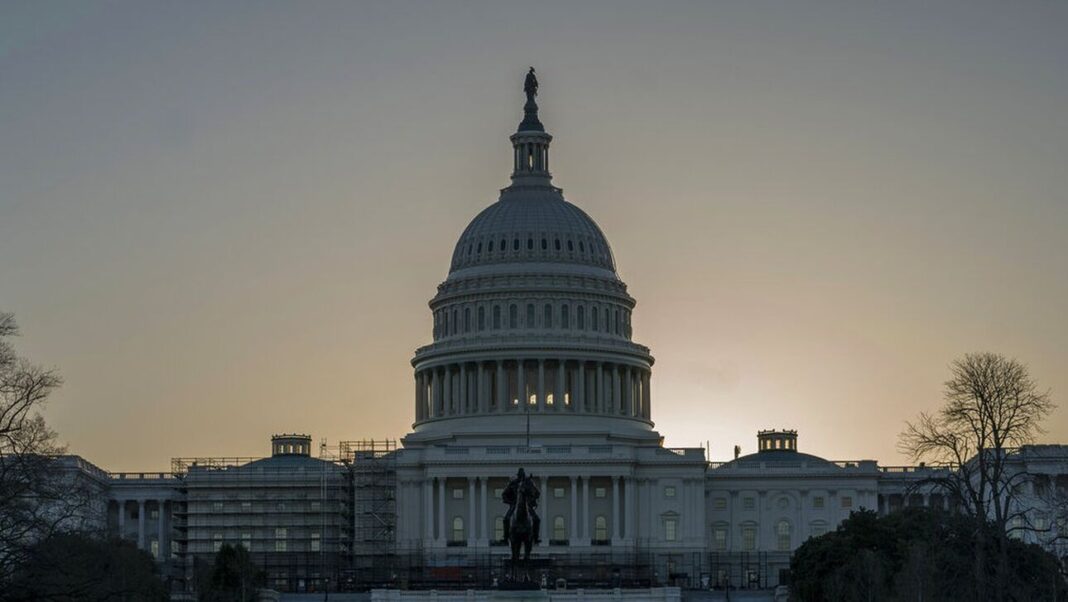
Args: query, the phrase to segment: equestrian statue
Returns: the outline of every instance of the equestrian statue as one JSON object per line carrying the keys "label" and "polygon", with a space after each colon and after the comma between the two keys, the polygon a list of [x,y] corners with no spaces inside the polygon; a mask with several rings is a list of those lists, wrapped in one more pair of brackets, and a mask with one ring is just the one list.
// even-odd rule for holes
{"label": "equestrian statue", "polygon": [[512,479],[502,494],[502,501],[510,507],[503,520],[504,539],[509,542],[513,564],[520,559],[520,550],[523,551],[523,561],[529,560],[532,547],[540,542],[540,518],[536,512],[540,492],[532,477],[526,475],[523,469],[519,467],[516,478]]}

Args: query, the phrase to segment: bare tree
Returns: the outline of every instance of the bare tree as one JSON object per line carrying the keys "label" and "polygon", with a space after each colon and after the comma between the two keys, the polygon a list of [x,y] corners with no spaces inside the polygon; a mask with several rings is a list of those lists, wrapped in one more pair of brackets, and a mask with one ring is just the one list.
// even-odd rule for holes
{"label": "bare tree", "polygon": [[976,571],[980,581],[976,584],[978,596],[984,595],[989,567],[983,552],[987,521],[995,526],[998,555],[995,576],[995,599],[1005,600],[1008,569],[1008,538],[1021,511],[1016,501],[1020,486],[1027,475],[1011,466],[1011,454],[1017,448],[1032,441],[1042,431],[1041,422],[1053,408],[1048,391],[1040,390],[1025,366],[1016,360],[992,353],[974,353],[954,361],[951,367],[951,378],[945,383],[944,406],[935,413],[922,413],[916,421],[908,423],[900,439],[900,448],[916,461],[950,464],[958,468],[930,480],[949,495],[959,509],[974,516],[977,522]]}
{"label": "bare tree", "polygon": [[62,383],[56,371],[34,365],[17,355],[9,340],[19,332],[12,314],[0,313],[0,588],[24,559],[33,545],[56,532],[80,529],[92,500],[90,488],[57,441],[55,432],[50,429],[39,412],[51,393]]}

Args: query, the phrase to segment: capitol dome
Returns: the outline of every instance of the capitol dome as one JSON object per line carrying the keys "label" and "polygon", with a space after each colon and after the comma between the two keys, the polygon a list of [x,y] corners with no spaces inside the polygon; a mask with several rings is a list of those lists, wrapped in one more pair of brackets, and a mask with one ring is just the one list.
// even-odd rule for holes
{"label": "capitol dome", "polygon": [[454,250],[450,275],[472,268],[517,263],[535,263],[558,264],[544,269],[568,269],[567,266],[586,266],[593,275],[609,277],[616,272],[610,247],[603,233],[594,221],[583,211],[565,200],[558,189],[548,188],[541,190],[504,191],[500,200],[485,209],[475,217],[462,234]]}
{"label": "capitol dome", "polygon": [[528,82],[524,118],[511,138],[514,160],[510,186],[500,191],[499,199],[478,214],[458,238],[447,277],[429,304],[433,317],[433,341],[415,352],[416,410],[412,433],[405,444],[446,443],[461,437],[508,438],[528,429],[544,440],[555,436],[603,441],[607,437],[657,444],[659,435],[652,431],[650,377],[653,360],[648,349],[632,340],[631,316],[636,303],[617,274],[609,242],[592,217],[565,199],[561,189],[554,186],[549,169],[549,147],[552,140],[537,116],[536,87]]}

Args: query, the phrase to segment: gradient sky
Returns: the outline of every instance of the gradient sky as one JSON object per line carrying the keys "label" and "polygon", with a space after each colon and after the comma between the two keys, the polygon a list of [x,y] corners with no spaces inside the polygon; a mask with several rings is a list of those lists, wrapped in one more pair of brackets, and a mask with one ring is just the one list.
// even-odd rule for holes
{"label": "gradient sky", "polygon": [[713,460],[729,458],[734,443],[753,452],[758,428],[797,428],[802,450],[833,459],[872,458],[899,465],[896,438],[906,419],[938,405],[949,362],[967,351],[990,350],[1019,358],[1062,406],[1048,420],[1047,442],[1068,439],[1068,2],[518,2],[256,2],[3,2],[0,6],[0,309],[14,312],[22,328],[20,352],[61,371],[66,381],[45,414],[73,451],[110,470],[166,470],[173,455],[266,455],[270,433],[295,430],[328,440],[397,437],[408,431],[413,411],[410,357],[432,334],[427,302],[446,273],[453,245],[468,221],[508,183],[511,134],[521,117],[522,79],[528,64],[539,69],[543,121],[552,134],[555,183],[602,225],[635,298],[634,335],[655,353],[653,418],[669,446],[710,446]]}

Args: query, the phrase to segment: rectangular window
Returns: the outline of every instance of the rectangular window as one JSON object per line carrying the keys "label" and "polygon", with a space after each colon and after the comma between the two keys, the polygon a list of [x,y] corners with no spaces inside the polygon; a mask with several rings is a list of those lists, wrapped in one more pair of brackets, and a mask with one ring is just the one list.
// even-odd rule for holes
{"label": "rectangular window", "polygon": [[841,499],[841,508],[852,508],[852,497],[848,496],[843,496]]}
{"label": "rectangular window", "polygon": [[244,512],[251,512],[252,508],[252,504],[250,501],[246,501],[241,504],[243,513]]}
{"label": "rectangular window", "polygon": [[713,533],[714,548],[718,551],[726,551],[727,547],[727,530],[724,528],[716,528]]}
{"label": "rectangular window", "polygon": [[714,499],[714,508],[718,510],[723,510],[727,508],[727,499],[724,497],[719,497]]}
{"label": "rectangular window", "polygon": [[743,498],[743,508],[747,510],[751,510],[755,509],[755,498],[749,497],[745,497],[747,498]]}
{"label": "rectangular window", "polygon": [[310,551],[317,552],[321,550],[321,539],[319,533],[312,533],[310,543]]}
{"label": "rectangular window", "polygon": [[672,498],[676,497],[676,486],[665,486],[664,491],[664,497],[668,498]]}
{"label": "rectangular window", "polygon": [[452,491],[452,498],[457,500],[464,499],[464,488],[453,488]]}
{"label": "rectangular window", "polygon": [[213,536],[213,552],[217,552],[221,549],[222,541],[222,534],[216,532]]}
{"label": "rectangular window", "polygon": [[813,508],[824,508],[824,496],[815,496],[813,499]]}
{"label": "rectangular window", "polygon": [[558,498],[563,498],[565,495],[565,489],[562,487],[553,487],[553,497]]}
{"label": "rectangular window", "polygon": [[251,533],[246,532],[241,534],[242,545],[246,550],[251,551]]}
{"label": "rectangular window", "polygon": [[502,496],[503,492],[503,488],[498,487],[493,489],[494,495],[494,497],[499,499]]}
{"label": "rectangular window", "polygon": [[310,507],[311,511],[315,512],[319,512],[321,508],[321,503],[318,501],[313,501],[311,502],[310,503]]}
{"label": "rectangular window", "polygon": [[666,541],[677,541],[677,518],[667,518],[664,522],[665,531],[664,532]]}
{"label": "rectangular window", "polygon": [[215,501],[213,504],[213,510],[217,512],[220,512],[224,510],[224,502],[220,501]]}
{"label": "rectangular window", "polygon": [[594,487],[594,494],[595,498],[606,498],[606,488],[602,487]]}
{"label": "rectangular window", "polygon": [[177,558],[180,551],[179,543],[176,541],[171,541],[170,550],[171,548],[171,558]]}
{"label": "rectangular window", "polygon": [[743,551],[756,551],[756,528],[753,526],[746,526],[742,528],[742,541]]}
{"label": "rectangular window", "polygon": [[287,551],[287,528],[275,528],[275,552],[283,552]]}
{"label": "rectangular window", "polygon": [[158,559],[160,558],[159,541],[156,539],[152,539],[150,543],[150,552],[153,558]]}
{"label": "rectangular window", "polygon": [[157,520],[159,516],[159,511],[157,510],[151,510],[149,514],[149,518],[153,520]]}

